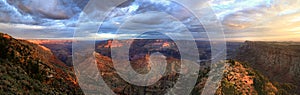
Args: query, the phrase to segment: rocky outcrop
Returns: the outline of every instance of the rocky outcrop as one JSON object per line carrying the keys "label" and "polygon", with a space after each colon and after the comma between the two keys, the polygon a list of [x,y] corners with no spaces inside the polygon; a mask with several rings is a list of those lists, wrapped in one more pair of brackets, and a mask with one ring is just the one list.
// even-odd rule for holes
{"label": "rocky outcrop", "polygon": [[[116,93],[122,95],[148,94],[152,94],[161,95],[166,93],[168,89],[173,87],[178,77],[178,73],[177,73],[180,66],[180,60],[172,58],[168,58],[168,65],[166,69],[166,74],[157,82],[153,85],[145,87],[132,85],[123,80],[117,73],[114,68],[111,58],[102,55],[98,53],[95,53],[96,61],[101,74],[107,85]],[[140,59],[134,60],[131,65],[132,65],[133,69],[137,71],[139,73],[146,73],[148,72],[148,68],[143,68],[148,64],[144,64],[141,68],[141,64],[146,63],[148,61],[143,58]],[[128,67],[123,67],[125,68],[120,71],[125,71],[129,70]],[[148,80],[151,81],[151,79]]]}
{"label": "rocky outcrop", "polygon": [[215,95],[285,95],[288,93],[283,93],[279,91],[278,92],[279,88],[276,87],[266,77],[259,73],[255,70],[245,64],[233,60],[229,60],[228,63],[229,64],[225,66],[226,70],[224,72],[224,76],[222,80],[218,90],[217,90]]}
{"label": "rocky outcrop", "polygon": [[69,68],[54,56],[49,49],[45,49],[45,47],[41,47],[40,45],[34,44],[24,40],[19,40],[15,39],[8,35],[0,33],[0,75],[1,76],[0,81],[0,94],[83,94],[78,85],[74,73],[72,72],[72,68]]}
{"label": "rocky outcrop", "polygon": [[68,66],[73,66],[72,61],[72,42],[74,41],[70,40],[26,40],[28,41],[39,45],[50,49],[53,54],[54,55],[65,64]]}
{"label": "rocky outcrop", "polygon": [[271,81],[276,82],[280,84],[288,84],[286,83],[300,86],[300,43],[292,42],[256,42],[246,41],[242,47],[240,49],[236,57],[236,59],[242,62],[248,63],[249,65],[260,72],[264,75],[268,77]]}

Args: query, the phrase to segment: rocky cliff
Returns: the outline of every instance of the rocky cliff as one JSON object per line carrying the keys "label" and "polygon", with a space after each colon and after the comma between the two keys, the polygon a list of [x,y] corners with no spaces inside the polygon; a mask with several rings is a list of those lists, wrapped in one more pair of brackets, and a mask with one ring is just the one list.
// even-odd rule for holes
{"label": "rocky cliff", "polygon": [[15,39],[8,35],[0,33],[0,77],[0,94],[83,94],[78,85],[74,74],[71,68],[68,67],[62,62],[55,57],[50,50],[46,48],[36,44],[34,44],[24,40],[19,40]]}
{"label": "rocky cliff", "polygon": [[[294,42],[256,42],[246,41],[239,50],[238,55],[237,53],[236,59],[242,62],[244,62],[248,64],[253,68],[257,70],[270,79],[273,83],[277,83],[279,87],[280,86],[288,84],[298,87],[299,87],[300,83],[300,43]],[[285,88],[291,92],[300,93],[298,92],[296,87],[294,90],[289,88]]]}
{"label": "rocky cliff", "polygon": [[70,40],[26,40],[28,41],[45,47],[50,49],[53,54],[54,55],[65,64],[68,66],[72,67],[73,66],[72,59],[72,42],[74,41]]}
{"label": "rocky cliff", "polygon": [[242,63],[232,60],[228,60],[228,65],[225,66],[224,76],[222,80],[218,90],[217,90],[215,95],[287,95],[288,93],[282,91],[278,91],[281,89],[278,87],[274,86],[274,84],[273,83],[269,81],[269,79],[264,76],[263,75],[247,65],[247,64]]}

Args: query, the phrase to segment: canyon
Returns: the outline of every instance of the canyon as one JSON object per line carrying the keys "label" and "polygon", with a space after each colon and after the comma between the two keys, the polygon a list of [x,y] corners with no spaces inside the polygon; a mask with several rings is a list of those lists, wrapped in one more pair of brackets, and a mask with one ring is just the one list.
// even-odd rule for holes
{"label": "canyon", "polygon": [[[99,71],[106,84],[116,93],[121,95],[144,94],[165,94],[177,81],[179,75],[179,69],[181,64],[180,60],[181,56],[178,51],[177,46],[172,40],[158,39],[140,39],[136,40],[116,40],[113,44],[111,40],[96,41],[94,54]],[[15,39],[9,35],[0,33],[1,47],[0,53],[1,53],[0,59],[1,67],[0,92],[5,92],[19,94],[83,94],[77,82],[72,62],[72,44],[73,40],[23,40]],[[257,42],[248,41],[244,42],[227,42],[227,52],[228,54],[223,77],[218,89],[215,95],[250,94],[279,94],[283,95],[290,94],[300,94],[297,90],[299,86],[299,61],[300,43],[296,42]],[[120,77],[114,68],[111,55],[111,48],[122,48],[125,44],[129,44],[129,42],[133,42],[129,51],[129,57],[130,63],[134,70],[139,73],[144,74],[148,73],[151,68],[149,64],[149,60],[152,53],[159,52],[165,56],[167,61],[167,73],[163,75],[161,79],[153,85],[146,87],[133,85],[128,83]],[[198,78],[197,83],[191,94],[196,95],[201,93],[208,78],[208,74],[211,68],[210,58],[210,43],[206,41],[196,41],[200,60],[205,60],[200,62],[201,68],[198,74]],[[87,89],[95,89],[94,85],[80,85]],[[91,65],[87,64],[79,64],[88,70]],[[94,81],[92,77],[86,81]],[[123,55],[123,51],[116,54]],[[124,67],[123,71],[129,70]],[[91,58],[86,58],[86,60],[91,60]]]}
{"label": "canyon", "polygon": [[298,42],[256,42],[246,41],[240,48],[238,54],[237,52],[236,60],[249,64],[250,66],[260,72],[267,77],[274,83],[278,83],[278,86],[290,85],[290,87],[284,87],[288,91],[292,93],[296,93],[300,94],[300,92],[296,89],[299,89],[300,77],[300,43]]}

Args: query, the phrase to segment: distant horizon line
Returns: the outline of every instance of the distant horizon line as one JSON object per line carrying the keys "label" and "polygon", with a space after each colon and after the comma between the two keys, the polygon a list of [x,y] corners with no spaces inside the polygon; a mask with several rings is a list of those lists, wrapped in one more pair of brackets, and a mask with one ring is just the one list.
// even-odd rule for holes
{"label": "distant horizon line", "polygon": [[[100,41],[111,40],[115,40],[113,39],[80,39],[76,38],[78,39],[72,38],[36,38],[32,39],[26,38],[17,38],[15,39],[26,40],[55,40],[60,41],[64,40],[68,41],[72,40],[77,41]],[[244,42],[248,41],[259,42],[300,42],[300,41],[286,40],[279,41],[273,40],[224,40],[227,42]],[[166,40],[168,39],[152,39],[146,38],[144,40]],[[208,41],[210,40],[196,39],[194,40],[197,41]],[[135,40],[133,39],[114,39],[117,40]],[[176,39],[179,40],[190,40],[188,39]],[[222,40],[213,40],[216,41],[224,41]],[[168,40],[173,40],[174,39],[170,39]],[[143,38],[138,38],[141,39]]]}

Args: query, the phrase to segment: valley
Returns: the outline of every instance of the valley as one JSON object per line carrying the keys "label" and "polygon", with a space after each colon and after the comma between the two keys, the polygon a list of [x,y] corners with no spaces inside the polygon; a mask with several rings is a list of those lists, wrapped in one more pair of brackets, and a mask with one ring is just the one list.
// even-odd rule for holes
{"label": "valley", "polygon": [[[180,60],[181,56],[176,44],[172,40],[156,39],[139,39],[137,40],[119,40],[112,42],[112,40],[100,41],[95,41],[95,52],[94,54],[99,71],[106,84],[116,93],[120,95],[145,94],[164,94],[177,83],[181,64]],[[72,61],[72,40],[27,40],[29,41],[15,39],[6,34],[1,34],[1,71],[0,90],[6,92],[23,94],[26,93],[40,93],[49,94],[53,93],[78,94],[82,94],[74,73]],[[227,61],[225,65],[224,76],[215,95],[230,95],[234,94],[253,95],[264,95],[277,94],[281,95],[292,94],[298,94],[299,77],[299,43],[295,42],[256,42],[246,41],[245,43],[241,42],[227,42]],[[120,77],[114,68],[112,60],[111,50],[121,48],[126,44],[131,44],[128,42],[132,42],[128,51],[130,64],[137,73],[144,74],[148,73],[151,68],[149,62],[151,54],[159,52],[166,57],[167,67],[166,72],[159,81],[152,85],[146,87],[133,85],[128,83]],[[191,94],[196,95],[201,93],[208,78],[208,74],[211,68],[210,58],[210,43],[206,41],[196,41],[199,57],[199,63],[201,68],[198,74],[198,78],[197,83]],[[87,69],[91,68],[89,64],[80,64],[80,66]],[[86,85],[85,88],[91,89],[95,89],[94,86]],[[124,52],[115,53],[125,56]],[[128,67],[124,67],[121,71],[126,71]],[[93,81],[93,77],[86,81]],[[32,86],[27,86],[31,84],[36,84]],[[182,59],[187,61],[189,59]]]}

